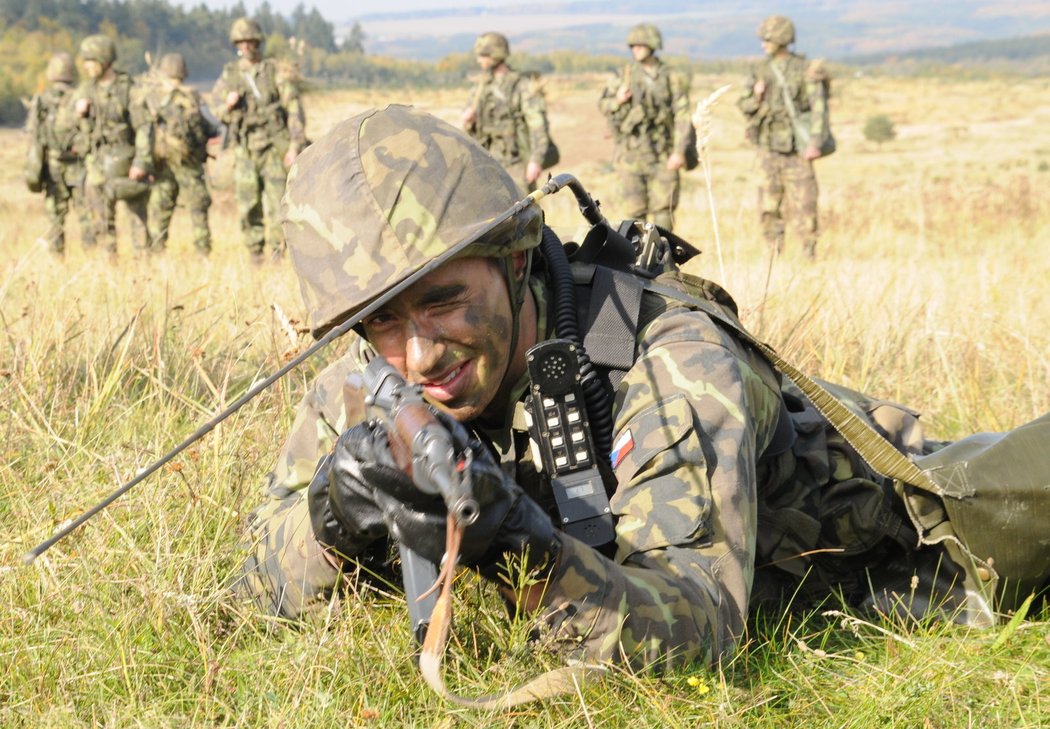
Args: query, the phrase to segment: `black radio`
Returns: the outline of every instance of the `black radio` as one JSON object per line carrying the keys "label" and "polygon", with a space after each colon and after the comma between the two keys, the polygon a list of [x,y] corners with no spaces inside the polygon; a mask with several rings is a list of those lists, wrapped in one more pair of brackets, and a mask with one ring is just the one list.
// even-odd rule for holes
{"label": "black radio", "polygon": [[555,339],[545,341],[529,349],[526,355],[531,384],[525,408],[533,447],[538,451],[538,459],[551,484],[562,530],[592,547],[607,544],[614,539],[613,521],[608,498],[596,461],[596,451],[589,427],[580,379],[580,367],[576,345],[568,339]]}

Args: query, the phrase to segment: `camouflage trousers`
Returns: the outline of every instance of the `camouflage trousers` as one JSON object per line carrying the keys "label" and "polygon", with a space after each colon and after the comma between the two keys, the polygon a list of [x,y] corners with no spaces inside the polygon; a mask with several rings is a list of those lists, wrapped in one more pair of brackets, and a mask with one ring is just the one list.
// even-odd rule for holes
{"label": "camouflage trousers", "polygon": [[[812,163],[795,153],[782,153],[763,149],[758,152],[763,181],[759,188],[759,203],[763,236],[769,245],[779,252],[783,251],[785,232],[785,211],[791,212],[797,234],[802,241],[807,255],[814,255],[819,233],[818,218],[818,187]],[[785,206],[785,198],[790,204]]]}
{"label": "camouflage trousers", "polygon": [[284,193],[287,173],[283,160],[287,145],[272,145],[261,152],[253,152],[243,147],[235,148],[234,185],[244,242],[251,253],[261,253],[268,244],[272,252],[283,252],[285,248],[285,238],[280,223],[281,201]]}
{"label": "camouflage trousers", "polygon": [[177,201],[181,199],[183,205],[190,213],[193,242],[198,252],[207,253],[211,251],[211,236],[208,215],[211,199],[205,181],[203,164],[172,165],[161,163],[158,167],[150,193],[148,207],[148,225],[151,249],[165,249],[168,240],[170,223]]}
{"label": "camouflage trousers", "polygon": [[[117,231],[116,227],[117,209],[117,200],[107,194],[104,187],[105,179],[101,170],[89,165],[86,178],[84,198],[92,224],[94,240],[102,245],[111,253],[117,253]],[[147,227],[147,211],[148,195],[144,194],[132,199],[121,201],[126,211],[130,226],[133,245],[137,250],[149,250],[149,241]]]}
{"label": "camouflage trousers", "polygon": [[666,160],[660,160],[643,165],[636,164],[620,166],[621,188],[621,200],[626,217],[641,220],[647,220],[669,231],[673,229],[673,214],[678,205],[680,189],[680,176],[677,170],[671,171],[666,169]]}
{"label": "camouflage trousers", "polygon": [[48,180],[45,187],[45,209],[49,222],[49,227],[44,237],[49,247],[53,252],[61,254],[65,252],[65,221],[71,206],[75,209],[79,220],[82,242],[85,248],[94,247],[95,241],[91,218],[84,199],[83,189],[85,172],[83,163],[78,161],[64,162],[52,158],[48,163]]}

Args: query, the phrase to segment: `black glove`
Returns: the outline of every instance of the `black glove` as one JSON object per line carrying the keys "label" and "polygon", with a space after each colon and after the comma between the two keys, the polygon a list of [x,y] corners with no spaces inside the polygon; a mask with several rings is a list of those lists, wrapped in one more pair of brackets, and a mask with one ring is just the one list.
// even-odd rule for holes
{"label": "black glove", "polygon": [[321,459],[308,489],[308,503],[312,527],[319,542],[333,549],[343,557],[353,558],[374,542],[387,535],[387,529],[382,512],[374,501],[372,489],[363,482],[359,472],[360,465],[349,455],[343,440],[351,433],[352,429],[341,436],[333,452]]}
{"label": "black glove", "polygon": [[[548,569],[552,566],[558,546],[553,525],[545,511],[502,471],[487,448],[476,438],[471,437],[462,425],[444,414],[438,414],[442,424],[452,432],[457,454],[471,453],[470,475],[472,490],[480,512],[476,521],[465,529],[460,558],[462,564],[477,567],[486,578],[497,580],[502,570],[505,554],[527,556],[527,565],[523,559],[515,562],[518,567]],[[361,479],[374,488],[373,501],[382,511],[391,537],[430,561],[439,564],[445,549],[447,510],[441,496],[423,493],[392,461],[386,429],[374,421],[344,440],[347,450],[359,465]]]}

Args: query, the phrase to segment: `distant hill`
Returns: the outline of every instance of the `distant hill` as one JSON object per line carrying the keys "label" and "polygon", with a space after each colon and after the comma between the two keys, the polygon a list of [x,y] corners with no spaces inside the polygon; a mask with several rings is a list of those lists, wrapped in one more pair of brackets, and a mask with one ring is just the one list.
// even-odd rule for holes
{"label": "distant hill", "polygon": [[[597,54],[625,54],[624,39],[628,27],[643,20],[657,24],[664,34],[666,53],[698,59],[723,59],[757,55],[760,51],[754,30],[770,8],[769,3],[750,0],[635,0],[612,0],[601,2],[576,0],[565,2],[542,2],[495,8],[436,8],[415,12],[366,15],[337,24],[337,34],[347,32],[354,19],[359,22],[365,34],[365,48],[370,53],[422,60],[435,60],[455,52],[469,51],[477,34],[494,29],[508,34],[514,50],[538,53],[570,49]],[[1009,45],[1017,37],[1050,32],[1050,4],[1044,0],[957,0],[953,2],[886,0],[782,0],[776,10],[794,19],[798,30],[798,48],[809,55],[841,60],[895,56],[922,49],[964,47],[987,40]]]}

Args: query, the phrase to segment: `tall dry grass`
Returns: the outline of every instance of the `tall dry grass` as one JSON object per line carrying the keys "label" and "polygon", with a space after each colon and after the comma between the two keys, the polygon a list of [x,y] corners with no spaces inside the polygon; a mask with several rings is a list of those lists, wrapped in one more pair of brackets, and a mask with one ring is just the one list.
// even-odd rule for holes
{"label": "tall dry grass", "polygon": [[[19,565],[22,553],[135,473],[304,345],[306,335],[293,331],[305,318],[294,277],[285,264],[251,268],[239,243],[226,160],[212,168],[216,252],[205,262],[192,253],[183,211],[177,213],[169,253],[156,261],[135,258],[124,239],[116,266],[81,250],[74,232],[65,262],[55,261],[34,242],[44,227],[41,201],[19,187],[22,139],[17,131],[0,131],[0,164],[12,172],[0,187],[0,602],[0,658],[0,726],[697,726],[1043,726],[1049,723],[1047,614],[982,634],[942,625],[878,623],[819,611],[755,617],[744,650],[720,671],[684,670],[658,677],[616,673],[600,686],[503,718],[445,708],[422,688],[414,671],[401,601],[364,592],[300,630],[273,629],[255,616],[230,610],[223,589],[238,562],[232,546],[243,514],[253,507],[315,362],[283,381],[29,568]],[[832,116],[841,151],[818,164],[823,230],[816,263],[806,261],[795,239],[772,265],[758,234],[754,166],[730,92],[712,108],[709,189],[698,174],[686,176],[675,230],[706,250],[690,269],[721,279],[713,252],[712,203],[716,206],[727,286],[755,332],[807,372],[916,407],[937,438],[1009,428],[1050,410],[1050,312],[1047,234],[1050,230],[1050,81],[953,83],[859,78],[836,81]],[[600,78],[554,78],[547,84],[552,128],[565,159],[559,171],[574,172],[617,221],[616,181],[608,161],[612,145],[595,107]],[[467,581],[457,634],[455,681],[480,691],[549,665]],[[396,99],[380,90],[308,97],[312,137],[357,110]],[[406,93],[402,98],[455,121],[465,90]],[[581,225],[573,201],[565,194],[544,202],[549,221],[566,239]],[[901,135],[881,148],[865,144],[859,129],[873,113],[889,113]],[[695,78],[697,97],[738,78]]]}

